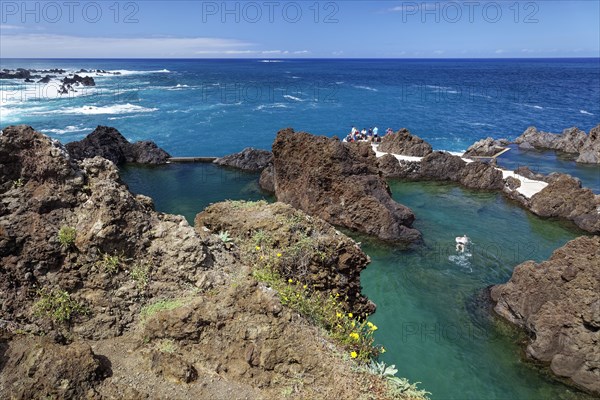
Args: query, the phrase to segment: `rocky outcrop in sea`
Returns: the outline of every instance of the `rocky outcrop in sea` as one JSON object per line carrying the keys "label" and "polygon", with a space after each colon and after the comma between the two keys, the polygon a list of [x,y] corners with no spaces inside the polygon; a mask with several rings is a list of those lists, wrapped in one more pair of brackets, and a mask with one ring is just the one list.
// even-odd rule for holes
{"label": "rocky outcrop in sea", "polygon": [[547,363],[554,374],[568,379],[580,387],[595,394],[600,394],[600,355],[598,351],[600,340],[600,236],[587,237],[583,236],[573,240],[554,252],[548,260],[540,263],[528,261],[516,267],[511,278],[506,284],[496,285],[491,290],[491,296],[495,304],[494,310],[502,317],[522,328],[528,333],[529,339],[525,350],[529,357]]}
{"label": "rocky outcrop in sea", "polygon": [[[285,129],[278,132],[277,137],[273,145],[273,158],[272,179],[277,199],[309,214],[321,218],[334,225],[375,236],[383,240],[412,242],[420,239],[420,233],[411,226],[415,217],[409,208],[397,203],[392,199],[389,187],[377,171],[375,155],[369,143],[343,143],[336,139],[314,136],[304,132],[296,132],[292,129]],[[261,181],[268,182],[270,178],[261,176]]]}
{"label": "rocky outcrop in sea", "polygon": [[540,149],[550,149],[576,155],[576,161],[583,163],[600,163],[600,141],[598,137],[600,132],[600,125],[598,125],[590,131],[589,135],[575,127],[566,129],[560,134],[556,134],[540,131],[534,127],[530,127],[520,136],[514,141],[523,149],[529,149],[533,148]]}
{"label": "rocky outcrop in sea", "polygon": [[126,163],[153,164],[163,164],[167,162],[170,156],[167,152],[157,146],[154,142],[148,141],[139,141],[131,144],[117,129],[105,126],[98,126],[95,130],[80,141],[68,143],[66,148],[72,157],[77,160],[99,156],[107,159],[118,165]]}
{"label": "rocky outcrop in sea", "polygon": [[502,150],[506,146],[510,143],[505,139],[500,139],[496,140],[490,137],[478,141],[471,145],[463,155],[464,158],[481,157],[489,157],[493,156]]}
{"label": "rocky outcrop in sea", "polygon": [[272,162],[273,154],[269,151],[252,148],[245,148],[243,151],[233,154],[218,158],[213,163],[223,166],[235,168],[243,170],[256,172],[261,171],[269,165]]}

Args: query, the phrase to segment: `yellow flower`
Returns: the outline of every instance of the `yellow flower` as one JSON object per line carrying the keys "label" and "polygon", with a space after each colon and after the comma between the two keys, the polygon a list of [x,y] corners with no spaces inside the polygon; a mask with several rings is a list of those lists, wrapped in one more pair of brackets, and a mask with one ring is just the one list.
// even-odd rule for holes
{"label": "yellow flower", "polygon": [[260,246],[256,246],[255,248],[256,250],[260,250],[261,249]]}
{"label": "yellow flower", "polygon": [[342,313],[338,312],[336,312],[336,316],[337,318],[341,318],[342,317]]}
{"label": "yellow flower", "polygon": [[353,350],[350,354],[351,358],[355,359],[356,357],[357,359],[358,354],[354,351]]}
{"label": "yellow flower", "polygon": [[355,332],[351,332],[349,335],[350,338],[354,340],[358,340],[359,338],[359,334]]}
{"label": "yellow flower", "polygon": [[277,253],[277,257],[281,257],[283,255],[281,253]]}
{"label": "yellow flower", "polygon": [[351,324],[352,327],[355,327],[356,324],[355,321],[352,321]]}
{"label": "yellow flower", "polygon": [[381,351],[382,354],[386,352],[385,348],[383,347],[382,346]]}
{"label": "yellow flower", "polygon": [[288,279],[289,284],[290,283],[293,283],[293,279],[289,278],[291,279]]}
{"label": "yellow flower", "polygon": [[304,287],[302,288],[307,289],[308,286],[306,284],[302,286]]}
{"label": "yellow flower", "polygon": [[367,326],[372,330],[370,331],[374,331],[378,329],[378,327],[372,323],[371,322],[367,322]]}
{"label": "yellow flower", "polygon": [[352,313],[348,313],[348,317],[352,318],[353,316],[353,314]]}

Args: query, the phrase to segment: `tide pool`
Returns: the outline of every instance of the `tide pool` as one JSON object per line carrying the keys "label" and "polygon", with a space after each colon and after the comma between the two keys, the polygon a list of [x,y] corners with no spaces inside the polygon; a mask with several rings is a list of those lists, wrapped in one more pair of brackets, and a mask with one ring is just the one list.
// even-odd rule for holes
{"label": "tide pool", "polygon": [[[586,395],[558,382],[532,365],[522,361],[518,337],[507,325],[496,321],[487,312],[479,294],[489,285],[506,282],[517,264],[528,259],[540,261],[549,257],[552,251],[581,234],[572,224],[540,219],[505,199],[499,194],[470,191],[450,184],[392,182],[390,184],[395,199],[412,208],[418,218],[415,225],[423,234],[425,244],[407,249],[389,245],[357,235],[352,235],[362,243],[363,250],[372,258],[372,262],[362,274],[363,292],[379,306],[371,320],[379,327],[375,337],[387,350],[381,360],[397,365],[400,375],[422,383],[421,387],[433,393],[432,399],[507,399],[590,399]],[[181,164],[150,168],[130,166],[122,170],[121,175],[132,191],[152,196],[159,211],[182,214],[193,224],[194,215],[210,203],[227,199],[272,200],[257,188],[258,175],[219,168],[210,164]],[[457,254],[454,247],[454,237],[467,233],[473,242],[465,255]]]}

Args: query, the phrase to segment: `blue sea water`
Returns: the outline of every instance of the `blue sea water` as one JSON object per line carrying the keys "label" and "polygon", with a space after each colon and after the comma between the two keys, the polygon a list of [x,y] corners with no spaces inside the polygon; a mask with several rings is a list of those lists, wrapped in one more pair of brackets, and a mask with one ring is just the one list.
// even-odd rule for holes
{"label": "blue sea water", "polygon": [[0,125],[26,123],[63,141],[79,140],[99,124],[114,126],[131,140],[151,139],[176,156],[222,155],[238,151],[247,146],[269,148],[277,131],[289,126],[316,134],[345,136],[353,124],[360,128],[377,126],[381,129],[406,127],[429,142],[437,149],[460,151],[465,149],[476,140],[488,136],[515,138],[531,125],[554,133],[575,125],[587,131],[600,121],[600,59],[490,60],[32,60],[1,59],[0,68],[62,68],[74,71],[82,68],[121,71],[122,75],[97,77],[95,90],[82,90],[69,98],[57,98],[55,91],[38,85],[12,81],[0,81],[2,107]]}
{"label": "blue sea water", "polygon": [[[129,140],[153,140],[176,156],[225,155],[250,146],[269,149],[278,129],[289,126],[317,134],[344,136],[353,124],[360,128],[378,125],[379,129],[405,127],[433,144],[434,148],[459,152],[484,136],[515,138],[531,125],[553,133],[574,125],[587,131],[600,122],[600,59],[538,60],[14,60],[1,59],[0,68],[27,68],[102,69],[122,72],[118,75],[97,76],[95,90],[82,90],[70,98],[57,98],[52,89],[10,81],[0,81],[0,126],[24,122],[64,142],[81,139],[98,125],[116,126]],[[544,260],[557,248],[583,233],[569,223],[539,219],[498,194],[473,192],[450,184],[389,182],[395,199],[412,208],[416,215],[415,226],[423,233],[424,245],[416,249],[402,249],[357,236],[373,261],[361,276],[365,293],[379,305],[373,320],[379,327],[375,338],[388,349],[383,360],[397,365],[401,376],[423,382],[422,387],[434,393],[432,399],[582,399],[586,396],[561,384],[522,360],[518,339],[480,311],[478,295],[486,286],[508,281],[515,266],[528,259]],[[269,199],[257,186],[257,175],[233,172],[205,164],[156,167],[127,166],[120,172],[132,191],[153,196],[158,210],[185,215],[190,220],[209,203],[229,199]],[[509,168],[526,165],[545,173],[557,170],[578,176],[588,186],[600,193],[600,167],[580,165],[549,152],[522,152],[515,148],[502,157],[499,163]],[[453,238],[467,232],[474,244],[466,256],[454,253]]]}

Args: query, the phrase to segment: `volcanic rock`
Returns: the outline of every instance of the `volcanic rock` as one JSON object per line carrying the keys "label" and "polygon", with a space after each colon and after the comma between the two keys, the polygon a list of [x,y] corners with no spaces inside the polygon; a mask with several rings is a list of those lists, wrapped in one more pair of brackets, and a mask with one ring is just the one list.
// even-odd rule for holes
{"label": "volcanic rock", "polygon": [[549,178],[549,185],[539,192],[532,196],[527,207],[534,213],[543,217],[558,217],[567,219],[572,221],[581,228],[591,233],[600,234],[600,195],[595,195],[590,189],[582,188],[580,181],[566,174],[552,174]]}
{"label": "volcanic rock", "polygon": [[471,145],[463,155],[463,157],[467,158],[476,157],[474,156],[483,157],[489,157],[494,155],[500,151],[504,143],[508,143],[504,140],[495,140],[489,136],[488,138],[478,141]]}
{"label": "volcanic rock", "polygon": [[578,154],[583,146],[587,139],[586,133],[575,127],[566,129],[560,134],[556,134],[539,131],[534,127],[529,127],[524,133],[515,140],[515,143],[520,144],[520,147],[526,149],[530,147],[541,149],[549,149],[561,151],[567,153]]}
{"label": "volcanic rock", "polygon": [[314,136],[303,132],[295,133],[292,128],[279,131],[273,145],[275,194],[278,200],[287,203],[312,215],[319,217],[332,224],[376,236],[381,239],[393,241],[414,241],[420,239],[420,233],[411,227],[415,217],[410,209],[397,203],[392,199],[389,187],[377,171],[375,155],[369,143],[343,143],[338,140]]}
{"label": "volcanic rock", "polygon": [[568,378],[577,385],[596,394],[600,394],[600,356],[598,352],[598,344],[600,340],[600,262],[600,236],[577,238],[554,252],[550,259],[539,264],[532,261],[528,261],[516,267],[511,278],[506,284],[496,285],[491,290],[491,296],[496,304],[494,309],[501,316],[525,330],[530,338],[526,349],[527,355],[537,360],[549,363],[551,370],[558,376]]}
{"label": "volcanic rock", "polygon": [[262,171],[272,160],[273,154],[269,151],[252,148],[246,148],[241,152],[215,159],[214,163],[223,166],[231,167],[248,171]]}
{"label": "volcanic rock", "polygon": [[127,163],[162,164],[166,163],[170,155],[153,143],[148,141],[133,143],[128,142],[126,138],[115,128],[103,126],[99,126],[81,141],[67,143],[66,148],[74,159],[80,160],[97,156],[103,157],[118,165]]}
{"label": "volcanic rock", "polygon": [[388,134],[383,137],[381,142],[378,147],[378,151],[402,155],[424,157],[432,152],[432,146],[417,136],[411,134],[405,127],[397,132]]}
{"label": "volcanic rock", "polygon": [[591,163],[600,164],[600,124],[593,128],[590,132],[588,136],[583,144],[579,149],[579,155],[576,161],[582,163]]}
{"label": "volcanic rock", "polygon": [[[196,230],[200,230],[204,226],[215,232],[227,232],[238,242],[248,242],[247,251],[253,251],[257,244],[264,249],[270,247],[280,253],[277,268],[285,280],[292,279],[329,294],[338,294],[346,306],[347,311],[360,315],[371,314],[375,311],[374,304],[361,294],[360,273],[371,260],[353,240],[335,230],[330,224],[319,218],[312,217],[283,203],[268,204],[263,202],[255,203],[225,202],[213,205],[197,215],[195,221]],[[251,240],[260,234],[261,242],[257,243]]]}

